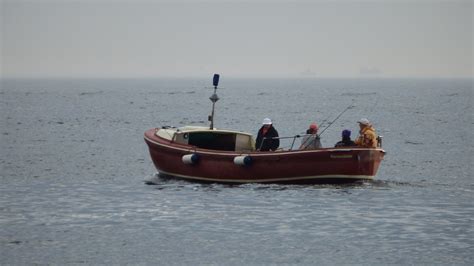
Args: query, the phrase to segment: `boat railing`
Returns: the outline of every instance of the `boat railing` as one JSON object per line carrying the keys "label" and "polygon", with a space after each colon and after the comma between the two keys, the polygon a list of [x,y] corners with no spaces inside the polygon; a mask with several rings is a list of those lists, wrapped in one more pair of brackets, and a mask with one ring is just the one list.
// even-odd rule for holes
{"label": "boat railing", "polygon": [[291,145],[289,149],[290,151],[294,149],[293,148],[297,138],[305,137],[306,136],[310,136],[314,134],[298,134],[293,136],[275,137],[269,137],[271,138],[265,137],[263,138],[261,143],[260,146],[259,148],[258,146],[258,150],[260,150],[262,146],[264,141],[268,139],[277,139],[281,140],[282,139],[292,139],[292,141]]}
{"label": "boat railing", "polygon": [[[292,136],[278,137],[274,137],[268,138],[264,137],[258,149],[260,150],[263,144],[264,140],[269,139],[293,139],[291,145],[289,149],[290,151],[293,150],[294,145],[297,138],[313,135],[314,134],[299,134]],[[379,136],[381,135],[377,136],[377,146],[378,148],[382,148],[382,144],[383,136]]]}

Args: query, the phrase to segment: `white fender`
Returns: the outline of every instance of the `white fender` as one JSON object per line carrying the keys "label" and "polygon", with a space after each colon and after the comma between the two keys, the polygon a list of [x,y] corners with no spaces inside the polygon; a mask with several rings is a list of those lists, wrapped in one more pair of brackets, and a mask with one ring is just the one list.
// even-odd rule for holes
{"label": "white fender", "polygon": [[199,160],[199,156],[200,155],[192,153],[194,154],[190,154],[184,155],[182,157],[182,161],[184,164],[188,164],[191,165],[196,164]]}
{"label": "white fender", "polygon": [[247,166],[251,165],[252,161],[252,158],[250,156],[246,155],[241,155],[243,156],[238,156],[234,157],[234,164],[243,166]]}

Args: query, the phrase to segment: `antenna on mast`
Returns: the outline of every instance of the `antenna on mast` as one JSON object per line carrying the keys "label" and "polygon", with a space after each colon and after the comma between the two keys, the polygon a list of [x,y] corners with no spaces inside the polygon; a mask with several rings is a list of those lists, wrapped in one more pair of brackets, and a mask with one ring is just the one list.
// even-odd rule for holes
{"label": "antenna on mast", "polygon": [[212,130],[214,127],[214,116],[215,104],[219,99],[219,98],[216,93],[217,88],[219,81],[220,74],[214,74],[213,80],[214,92],[209,99],[212,101],[212,111],[211,115],[208,116],[208,121],[210,121],[210,129]]}

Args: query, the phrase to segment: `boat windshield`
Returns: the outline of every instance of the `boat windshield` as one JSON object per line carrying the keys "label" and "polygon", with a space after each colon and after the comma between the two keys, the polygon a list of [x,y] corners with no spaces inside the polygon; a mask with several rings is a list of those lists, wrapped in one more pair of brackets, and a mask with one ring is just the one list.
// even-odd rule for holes
{"label": "boat windshield", "polygon": [[207,131],[181,132],[176,132],[175,139],[177,143],[187,144],[195,146],[199,148],[226,151],[237,151],[241,152],[244,151],[248,152],[254,150],[254,142],[252,136],[244,133],[228,131],[223,131],[209,130]]}

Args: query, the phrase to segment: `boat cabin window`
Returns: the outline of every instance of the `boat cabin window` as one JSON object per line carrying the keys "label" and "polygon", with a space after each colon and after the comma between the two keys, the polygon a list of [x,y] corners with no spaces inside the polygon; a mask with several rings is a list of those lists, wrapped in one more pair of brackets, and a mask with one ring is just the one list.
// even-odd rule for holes
{"label": "boat cabin window", "polygon": [[195,132],[193,133],[189,133],[189,137],[188,144],[196,146],[200,148],[217,150],[230,151],[235,151],[235,134],[215,134],[211,132]]}
{"label": "boat cabin window", "polygon": [[227,151],[252,151],[253,149],[252,140],[251,136],[244,134],[240,134],[232,132],[219,132],[206,131],[202,132],[193,132],[177,133],[175,140],[179,143],[187,144],[195,146],[199,148],[216,150]]}

